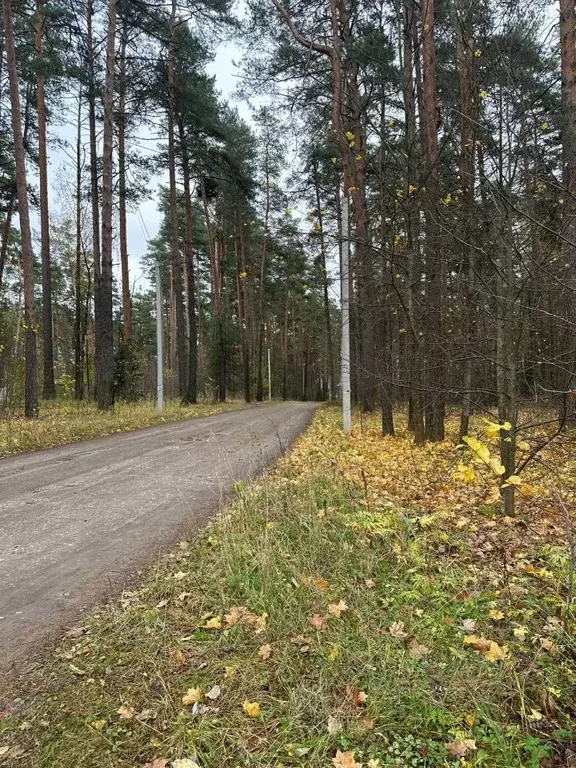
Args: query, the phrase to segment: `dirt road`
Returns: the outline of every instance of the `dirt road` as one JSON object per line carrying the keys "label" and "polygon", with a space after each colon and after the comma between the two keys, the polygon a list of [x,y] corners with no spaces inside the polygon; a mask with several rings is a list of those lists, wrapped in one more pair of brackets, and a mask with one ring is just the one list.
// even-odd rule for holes
{"label": "dirt road", "polygon": [[218,507],[235,482],[255,475],[287,448],[309,423],[315,410],[313,404],[294,403],[250,409],[161,426],[0,460],[0,669],[5,670],[30,657],[31,651],[94,605],[122,588],[138,570],[148,565],[178,539],[189,534]]}

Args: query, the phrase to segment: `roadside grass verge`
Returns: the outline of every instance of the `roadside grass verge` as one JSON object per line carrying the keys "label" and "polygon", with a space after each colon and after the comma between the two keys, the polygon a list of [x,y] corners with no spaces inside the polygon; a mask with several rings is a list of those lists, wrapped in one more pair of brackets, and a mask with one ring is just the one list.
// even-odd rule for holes
{"label": "roadside grass verge", "polygon": [[[382,440],[373,425],[347,440],[338,433],[336,413],[327,409],[269,476],[247,488],[239,484],[234,499],[193,543],[184,542],[151,570],[145,583],[73,628],[43,664],[1,694],[0,765],[36,768],[194,768],[300,766],[315,768],[437,768],[457,765],[502,768],[571,767],[576,685],[576,648],[565,613],[568,564],[565,545],[552,527],[550,541],[527,537],[525,518],[496,525],[493,515],[472,507],[465,524],[456,511],[421,512],[417,506],[386,497],[383,484],[371,483],[377,444],[381,477],[402,485],[403,477],[392,477],[394,462],[406,463],[404,437]],[[410,461],[420,467],[442,450],[451,457],[451,447],[411,449]],[[502,529],[521,531],[503,538],[508,547],[505,557],[499,544]],[[432,464],[427,482],[437,483]],[[431,500],[433,491],[422,487],[422,495]]]}
{"label": "roadside grass verge", "polygon": [[159,411],[151,400],[133,403],[119,402],[109,411],[99,411],[94,403],[86,401],[59,400],[42,402],[39,419],[29,421],[20,415],[7,414],[0,416],[0,457],[56,446],[149,426],[234,410],[244,407],[244,403],[240,401],[217,404],[202,404],[185,406],[175,399],[167,401],[163,410]]}

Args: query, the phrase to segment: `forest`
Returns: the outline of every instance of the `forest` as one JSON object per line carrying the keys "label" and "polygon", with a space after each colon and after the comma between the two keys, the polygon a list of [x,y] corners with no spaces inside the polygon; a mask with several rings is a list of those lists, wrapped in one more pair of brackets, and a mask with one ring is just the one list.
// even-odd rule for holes
{"label": "forest", "polygon": [[[75,626],[14,684],[0,685],[0,765],[40,768],[268,768],[272,766],[324,768],[574,768],[576,536],[576,0],[259,0],[2,0],[0,68],[0,456],[222,411],[220,424],[240,423],[241,448],[230,449],[223,431],[214,464],[230,462],[213,499],[229,488],[231,502],[200,528],[138,573],[138,582]],[[260,468],[279,458],[264,478],[249,484],[228,471],[238,457]],[[28,493],[21,504],[35,504],[26,537],[37,536],[50,504]],[[101,541],[118,541],[97,492],[93,508],[102,518]],[[181,477],[160,486],[167,502],[194,473],[187,466]],[[250,430],[257,420],[276,451],[266,454]],[[3,470],[7,499],[0,512],[9,522],[12,474]],[[173,508],[189,514],[195,500],[181,494]],[[147,483],[167,466],[149,458]],[[310,425],[289,452],[278,424],[293,438]],[[158,377],[167,396],[164,410],[158,409]],[[178,460],[194,456],[193,436]],[[18,559],[27,541],[5,554]]]}

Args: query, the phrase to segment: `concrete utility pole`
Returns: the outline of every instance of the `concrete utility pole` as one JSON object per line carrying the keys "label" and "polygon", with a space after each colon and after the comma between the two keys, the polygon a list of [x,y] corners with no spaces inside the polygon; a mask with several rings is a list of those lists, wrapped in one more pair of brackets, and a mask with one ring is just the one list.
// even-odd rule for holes
{"label": "concrete utility pole", "polygon": [[163,366],[163,332],[162,309],[162,290],[160,272],[160,265],[156,263],[155,271],[156,279],[156,332],[157,354],[157,408],[162,410],[164,405]]}
{"label": "concrete utility pole", "polygon": [[342,238],[340,273],[341,279],[341,376],[343,432],[350,435],[351,427],[351,395],[350,372],[350,315],[349,292],[350,287],[349,278],[350,252],[349,227],[349,199],[345,189],[342,201],[341,230],[341,240]]}
{"label": "concrete utility pole", "polygon": [[271,350],[268,346],[267,354],[268,360],[268,381],[269,399],[271,402],[272,398],[272,380],[271,357]]}

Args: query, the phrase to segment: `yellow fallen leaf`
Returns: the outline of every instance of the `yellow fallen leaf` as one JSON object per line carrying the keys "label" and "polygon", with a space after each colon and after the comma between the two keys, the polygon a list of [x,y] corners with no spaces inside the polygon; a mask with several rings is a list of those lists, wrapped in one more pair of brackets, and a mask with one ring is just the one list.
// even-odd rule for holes
{"label": "yellow fallen leaf", "polygon": [[260,716],[261,712],[261,707],[259,701],[250,702],[247,698],[243,703],[243,711],[245,715],[252,718],[256,718]]}
{"label": "yellow fallen leaf", "polygon": [[186,706],[190,706],[202,700],[203,694],[201,688],[189,688],[182,698],[182,703]]}
{"label": "yellow fallen leaf", "polygon": [[328,654],[328,659],[331,661],[335,661],[339,654],[339,650],[338,646],[334,645],[333,644]]}
{"label": "yellow fallen leaf", "polygon": [[513,633],[515,637],[523,641],[526,637],[528,632],[527,628],[523,626],[520,626],[513,629]]}
{"label": "yellow fallen leaf", "polygon": [[225,678],[229,678],[233,677],[236,673],[237,669],[237,667],[233,665],[229,665],[231,666],[225,666]]}
{"label": "yellow fallen leaf", "polygon": [[100,719],[91,722],[90,727],[98,731],[103,730],[106,725],[106,720],[104,719]]}
{"label": "yellow fallen leaf", "polygon": [[491,609],[488,613],[489,618],[494,621],[499,621],[504,620],[505,616],[504,612],[501,611],[496,609]]}
{"label": "yellow fallen leaf", "polygon": [[314,582],[315,587],[320,591],[324,591],[328,588],[329,584],[327,580],[323,578],[317,578]]}
{"label": "yellow fallen leaf", "polygon": [[203,626],[204,629],[211,630],[216,630],[221,628],[222,624],[221,617],[219,616],[215,616],[207,621]]}
{"label": "yellow fallen leaf", "polygon": [[539,711],[533,708],[532,708],[530,712],[526,717],[530,720],[538,721],[543,719],[543,714]]}
{"label": "yellow fallen leaf", "polygon": [[490,641],[490,646],[488,650],[483,653],[484,657],[488,660],[493,662],[505,660],[508,656],[508,646],[499,646],[499,644],[494,641]]}

